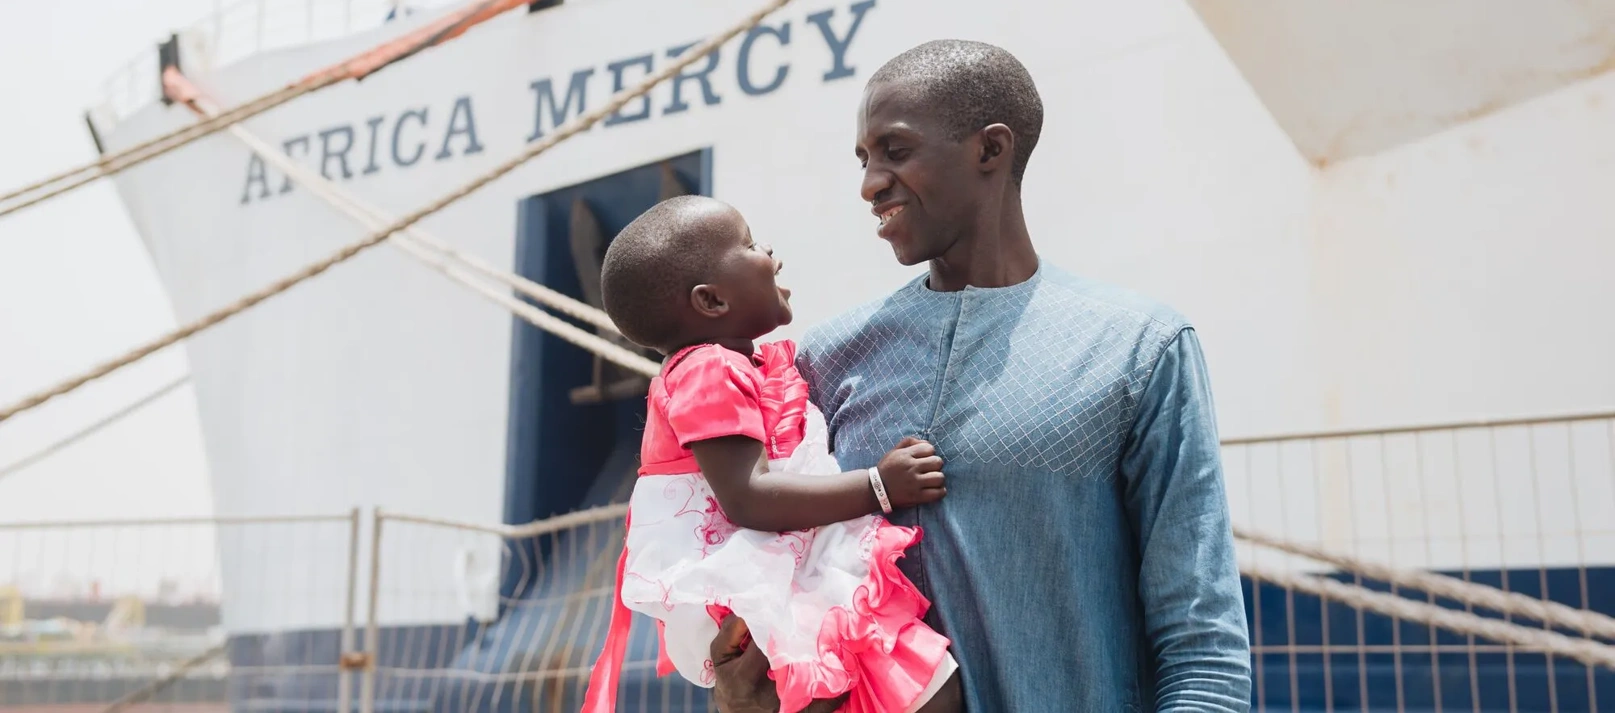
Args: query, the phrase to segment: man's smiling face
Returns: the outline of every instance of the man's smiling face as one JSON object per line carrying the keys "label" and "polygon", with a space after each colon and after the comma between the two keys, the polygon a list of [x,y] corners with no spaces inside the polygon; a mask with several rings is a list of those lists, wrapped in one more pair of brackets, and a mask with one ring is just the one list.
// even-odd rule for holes
{"label": "man's smiling face", "polygon": [[890,243],[900,264],[912,265],[941,257],[970,232],[986,186],[975,166],[979,146],[973,135],[960,140],[950,136],[940,114],[946,107],[927,106],[922,92],[905,81],[871,83],[865,91],[858,113],[855,152],[863,167],[862,198],[871,205],[879,224],[877,235]]}

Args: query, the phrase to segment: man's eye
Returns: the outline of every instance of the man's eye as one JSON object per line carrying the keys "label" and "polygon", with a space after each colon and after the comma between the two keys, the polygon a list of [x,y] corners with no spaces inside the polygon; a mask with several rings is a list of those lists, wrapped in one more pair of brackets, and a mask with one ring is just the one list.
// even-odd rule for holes
{"label": "man's eye", "polygon": [[909,154],[911,150],[904,148],[902,149],[889,149],[887,152],[887,156],[890,160],[897,161],[905,159]]}

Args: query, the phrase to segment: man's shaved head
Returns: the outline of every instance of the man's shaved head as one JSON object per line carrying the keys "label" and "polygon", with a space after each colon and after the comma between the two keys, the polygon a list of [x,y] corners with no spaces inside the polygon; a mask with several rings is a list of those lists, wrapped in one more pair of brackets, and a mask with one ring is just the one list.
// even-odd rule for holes
{"label": "man's shaved head", "polygon": [[919,92],[924,104],[933,107],[955,141],[992,124],[1002,123],[1015,135],[1014,158],[1010,175],[1018,186],[1040,135],[1043,121],[1043,107],[1040,96],[1028,71],[1012,54],[994,45],[964,40],[939,40],[922,44],[893,58],[873,74],[868,83],[898,85]]}

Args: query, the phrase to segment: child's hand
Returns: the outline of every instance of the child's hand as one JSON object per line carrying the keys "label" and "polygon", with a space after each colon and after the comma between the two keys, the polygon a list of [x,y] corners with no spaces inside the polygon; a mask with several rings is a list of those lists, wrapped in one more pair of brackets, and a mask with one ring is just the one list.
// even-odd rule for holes
{"label": "child's hand", "polygon": [[943,462],[931,444],[912,437],[906,437],[891,451],[882,458],[877,467],[889,501],[894,509],[938,501],[946,495],[945,478],[941,470]]}

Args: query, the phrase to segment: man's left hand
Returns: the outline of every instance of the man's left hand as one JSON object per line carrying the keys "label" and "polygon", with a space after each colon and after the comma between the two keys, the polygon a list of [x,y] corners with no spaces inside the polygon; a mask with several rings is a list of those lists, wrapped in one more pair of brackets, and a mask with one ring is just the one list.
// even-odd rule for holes
{"label": "man's left hand", "polygon": [[[781,706],[774,683],[768,676],[769,666],[767,659],[751,641],[745,622],[731,614],[721,622],[718,635],[712,642],[709,653],[714,666],[716,680],[714,695],[719,713],[776,713]],[[831,701],[814,701],[802,713],[832,713],[844,703],[847,696]]]}

